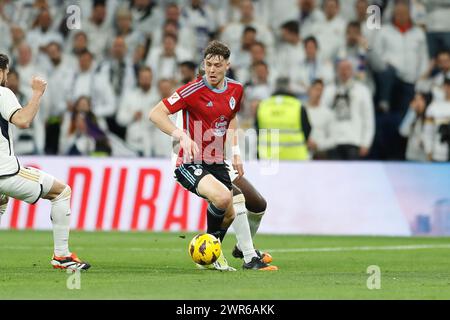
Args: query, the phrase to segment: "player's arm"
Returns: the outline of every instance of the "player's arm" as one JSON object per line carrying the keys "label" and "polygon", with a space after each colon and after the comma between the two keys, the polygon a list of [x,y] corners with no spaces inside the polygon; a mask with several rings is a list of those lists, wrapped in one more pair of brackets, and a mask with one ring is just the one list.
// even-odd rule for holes
{"label": "player's arm", "polygon": [[241,155],[239,146],[238,127],[238,123],[236,115],[230,122],[229,129],[229,136],[232,140],[232,163],[233,167],[238,173],[238,178],[239,178],[244,175],[243,164],[241,159]]}
{"label": "player's arm", "polygon": [[175,139],[175,140],[180,141],[180,145],[183,149],[188,155],[191,159],[199,153],[199,149],[196,143],[181,129],[176,127],[170,119],[169,116],[171,113],[164,103],[161,101],[154,107],[153,107],[149,114],[149,120],[151,121],[162,131]]}
{"label": "player's arm", "polygon": [[11,117],[10,122],[16,126],[23,129],[25,128],[29,128],[31,124],[39,109],[40,101],[46,89],[47,83],[46,81],[38,77],[34,77],[32,81],[32,97],[28,104],[24,107],[17,110]]}

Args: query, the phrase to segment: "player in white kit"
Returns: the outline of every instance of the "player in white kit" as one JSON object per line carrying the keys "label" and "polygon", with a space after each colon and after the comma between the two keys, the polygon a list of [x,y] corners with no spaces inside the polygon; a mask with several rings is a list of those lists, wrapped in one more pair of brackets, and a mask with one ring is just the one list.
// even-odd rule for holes
{"label": "player in white kit", "polygon": [[51,201],[51,212],[50,217],[53,225],[54,253],[51,263],[55,269],[87,270],[91,265],[80,260],[75,253],[70,253],[68,245],[70,226],[70,203],[71,191],[70,187],[44,172],[33,168],[22,167],[14,154],[11,124],[19,128],[28,128],[32,122],[39,109],[40,100],[46,89],[47,83],[41,78],[33,78],[31,86],[33,93],[31,100],[25,107],[21,106],[13,92],[6,87],[7,77],[9,70],[9,58],[5,55],[0,53],[0,217],[5,214],[9,197],[24,201],[30,204],[34,204],[40,199],[46,199]]}

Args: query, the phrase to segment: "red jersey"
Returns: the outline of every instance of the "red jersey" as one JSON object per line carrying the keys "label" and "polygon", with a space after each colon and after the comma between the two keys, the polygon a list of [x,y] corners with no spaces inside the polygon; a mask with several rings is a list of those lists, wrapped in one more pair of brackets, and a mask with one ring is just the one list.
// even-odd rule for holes
{"label": "red jersey", "polygon": [[[238,82],[229,78],[225,78],[223,89],[217,89],[210,86],[205,77],[202,77],[181,87],[169,98],[162,101],[171,113],[175,113],[182,109],[183,119],[183,128],[187,133],[197,144],[200,150],[201,158],[193,159],[196,161],[203,161],[209,163],[222,163],[224,159],[224,149],[227,130],[231,121],[240,109],[243,92],[243,86]],[[177,165],[183,163],[183,150],[180,149]]]}

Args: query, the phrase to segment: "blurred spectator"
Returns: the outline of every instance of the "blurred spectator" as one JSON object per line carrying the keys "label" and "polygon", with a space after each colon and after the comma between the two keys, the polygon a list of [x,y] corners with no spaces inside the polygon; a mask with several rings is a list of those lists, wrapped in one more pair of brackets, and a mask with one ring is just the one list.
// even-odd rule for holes
{"label": "blurred spectator", "polygon": [[[150,123],[151,130],[152,148],[152,156],[157,157],[170,158],[172,154],[172,142],[171,137],[165,134],[160,130],[152,123]],[[173,93],[175,89],[175,82],[171,79],[160,79],[158,82],[158,97],[156,102],[160,101],[160,100],[169,98]],[[172,122],[176,123],[177,119],[176,113],[173,115],[169,116]]]}
{"label": "blurred spectator", "polygon": [[33,52],[31,47],[27,43],[23,42],[17,49],[17,55],[15,68],[18,73],[21,80],[20,83],[21,87],[20,90],[27,96],[32,97],[32,90],[30,86],[31,81],[34,76],[41,76],[45,77],[45,71],[41,67],[36,64],[33,58]]}
{"label": "blurred spectator", "polygon": [[219,33],[222,33],[226,25],[232,22],[238,22],[241,17],[241,11],[240,7],[241,3],[241,0],[219,0],[217,6],[216,5],[217,16],[219,24]]}
{"label": "blurred spectator", "polygon": [[[269,74],[270,82],[275,83],[276,79],[279,77],[278,74],[275,63],[273,63],[271,57],[267,55],[265,45],[261,42],[257,41],[251,45],[250,50],[250,64],[248,68],[242,68],[238,70],[236,77],[244,84],[252,80],[251,78],[252,68],[251,66],[253,66],[259,63],[265,63],[270,70]],[[234,53],[231,55],[234,56]]]}
{"label": "blurred spectator", "polygon": [[333,66],[329,61],[320,59],[319,48],[316,38],[312,37],[309,37],[304,40],[305,53],[305,57],[301,63],[290,66],[290,88],[295,94],[301,98],[304,98],[312,82],[317,79],[322,79],[326,85],[334,82],[334,70]]}
{"label": "blurred spectator", "polygon": [[[256,128],[258,132],[258,155],[260,159],[293,160],[309,160],[309,153],[307,147],[307,141],[311,132],[311,128],[306,110],[302,105],[300,101],[287,90],[288,84],[286,80],[280,80],[277,84],[277,89],[272,96],[265,100],[261,101],[257,110],[256,121]],[[272,140],[274,137],[272,130],[280,130],[277,139]]]}
{"label": "blurred spectator", "polygon": [[427,161],[427,156],[425,151],[423,142],[425,117],[428,105],[430,104],[432,98],[430,94],[417,92],[410,105],[409,109],[401,123],[399,131],[402,136],[408,139],[405,158],[410,161]]}
{"label": "blurred spectator", "polygon": [[322,100],[325,106],[330,107],[334,114],[334,119],[331,132],[337,146],[330,153],[330,158],[337,160],[356,160],[364,158],[369,155],[369,150],[373,141],[375,130],[375,123],[372,97],[367,87],[354,79],[353,67],[350,61],[343,60],[338,63],[337,72],[337,80],[336,84],[330,86],[325,89]]}
{"label": "blurred spectator", "polygon": [[376,56],[379,56],[376,67],[378,105],[379,110],[386,112],[393,109],[403,115],[406,111],[408,106],[414,95],[414,83],[426,72],[428,65],[428,54],[426,40],[423,30],[413,25],[408,5],[405,1],[399,1],[395,6],[393,19],[392,23],[383,27],[376,39],[374,48]]}
{"label": "blurred spectator", "polygon": [[193,32],[191,28],[186,27],[182,27],[179,23],[171,20],[167,20],[164,24],[162,28],[158,28],[154,30],[152,45],[151,50],[153,51],[157,48],[161,47],[163,44],[164,35],[169,34],[174,35],[177,39],[177,50],[180,50],[193,57],[194,58],[196,50],[195,46],[192,46],[192,43],[195,43],[196,39],[195,33]]}
{"label": "blurred spectator", "polygon": [[173,79],[171,79],[163,78],[158,81],[158,86],[159,100],[170,97],[173,93],[174,89],[174,83]]}
{"label": "blurred spectator", "polygon": [[145,38],[141,32],[133,29],[132,14],[127,8],[123,7],[117,10],[115,17],[115,26],[116,30],[115,37],[112,38],[108,47],[112,47],[113,43],[117,37],[121,37],[124,39],[126,46],[125,51],[125,55],[131,60],[132,57],[138,46],[145,45]]}
{"label": "blurred spectator", "polygon": [[354,6],[355,15],[355,19],[360,25],[360,29],[362,34],[364,38],[367,42],[367,48],[373,48],[374,44],[375,38],[379,31],[378,29],[369,29],[367,22],[368,20],[368,14],[369,0],[356,0]]}
{"label": "blurred spectator", "polygon": [[341,17],[346,21],[351,21],[355,20],[356,16],[355,7],[357,0],[339,0],[340,12]]}
{"label": "blurred spectator", "polygon": [[179,5],[175,2],[171,2],[164,6],[164,17],[162,26],[153,27],[152,42],[151,46],[153,48],[162,46],[164,35],[170,33],[178,37],[178,45],[184,48],[184,50],[189,51],[192,56],[196,55],[197,48],[196,47],[197,40],[197,36],[194,30],[188,25],[181,14],[181,10]]}
{"label": "blurred spectator", "polygon": [[105,53],[106,48],[108,39],[110,39],[112,31],[111,26],[107,19],[107,7],[104,0],[100,1],[93,1],[92,13],[89,19],[83,22],[83,30],[88,37],[89,51],[92,52],[97,59],[102,59]]}
{"label": "blurred spectator", "polygon": [[134,87],[136,82],[134,73],[133,64],[131,58],[127,56],[128,48],[125,37],[121,36],[117,36],[113,41],[110,50],[110,58],[103,62],[99,67],[99,73],[108,79],[117,99],[117,103],[120,103],[122,96],[125,91]]}
{"label": "blurred spectator", "polygon": [[356,79],[366,84],[370,88],[372,93],[375,90],[374,85],[368,64],[368,58],[367,43],[366,39],[362,36],[361,31],[361,25],[357,22],[351,22],[347,25],[346,34],[346,42],[339,50],[337,58],[340,60],[345,59],[350,60],[352,63],[355,76]]}
{"label": "blurred spectator", "polygon": [[308,100],[304,105],[306,109],[312,129],[310,136],[307,143],[308,147],[313,159],[318,160],[323,160],[328,158],[329,150],[334,147],[333,137],[331,133],[331,129],[334,116],[332,111],[321,103],[321,99],[324,88],[324,84],[322,80],[318,79],[313,82],[308,91]]}
{"label": "blurred spectator", "polygon": [[274,44],[274,38],[272,33],[268,27],[256,19],[254,13],[254,6],[251,0],[242,0],[240,5],[241,19],[237,22],[232,22],[226,25],[221,35],[221,40],[223,41],[232,48],[238,48],[240,45],[242,35],[245,27],[250,26],[256,30],[257,34],[257,40],[263,42],[265,45],[267,50],[272,51]]}
{"label": "blurred spectator", "polygon": [[91,99],[92,107],[92,111],[97,118],[100,126],[103,130],[107,130],[109,123],[106,122],[115,116],[116,109],[115,96],[114,91],[107,78],[96,72],[96,66],[94,65],[93,56],[88,50],[79,55],[79,70],[74,75],[73,82],[71,86],[72,90],[72,95],[71,102],[77,101],[81,96],[85,96]]}
{"label": "blurred spectator", "polygon": [[26,38],[27,42],[31,45],[35,54],[37,54],[38,59],[44,56],[46,49],[47,45],[51,42],[56,42],[63,45],[63,37],[57,32],[52,29],[53,20],[50,11],[47,9],[42,9],[37,17],[32,30],[28,33]]}
{"label": "blurred spectator", "polygon": [[142,33],[147,40],[151,39],[152,29],[156,26],[161,25],[162,21],[162,14],[155,1],[151,0],[131,0],[130,3],[131,12],[133,19],[134,25],[138,31]]}
{"label": "blurred spectator", "polygon": [[257,16],[262,16],[264,23],[273,30],[279,30],[282,26],[284,24],[289,21],[297,20],[299,15],[297,4],[297,0],[280,0],[276,1],[268,0],[260,0],[255,3],[260,4],[260,9]]}
{"label": "blurred spectator", "polygon": [[179,62],[192,59],[190,53],[177,46],[178,39],[176,35],[172,34],[165,34],[163,39],[163,43],[162,47],[156,48],[149,53],[146,64],[151,67],[154,73],[154,77],[156,80],[164,78],[176,79],[178,74],[178,66]]}
{"label": "blurred spectator", "polygon": [[61,154],[75,156],[104,155],[111,155],[111,148],[110,143],[105,133],[99,126],[96,118],[91,109],[90,98],[81,95],[75,103],[73,112],[67,112],[65,116],[64,124],[60,141],[60,149]]}
{"label": "blurred spectator", "polygon": [[[169,96],[173,93],[174,84],[187,83],[196,77],[196,66],[201,60],[201,51],[212,36],[226,41],[232,48],[231,67],[227,75],[246,84],[246,96],[240,116],[242,128],[252,126],[259,103],[270,95],[278,79],[289,79],[290,88],[304,103],[311,93],[310,85],[320,78],[325,83],[325,98],[336,73],[335,62],[344,59],[352,62],[354,78],[369,87],[375,94],[376,110],[390,112],[377,112],[376,133],[370,156],[374,159],[402,159],[411,152],[406,149],[406,140],[399,134],[399,125],[403,120],[403,128],[415,128],[409,142],[415,144],[414,132],[418,134],[422,117],[417,117],[414,123],[410,104],[415,92],[432,92],[435,103],[445,101],[444,79],[450,77],[450,19],[450,2],[445,0],[278,0],[93,0],[85,1],[63,0],[0,0],[0,51],[10,55],[13,67],[20,76],[19,91],[26,96],[31,92],[29,84],[32,76],[39,75],[48,79],[47,94],[43,97],[39,114],[45,128],[46,145],[44,151],[48,154],[58,153],[58,129],[61,125],[61,116],[82,94],[92,98],[92,110],[111,143],[112,154],[124,156],[135,155],[117,135],[125,137],[125,131],[114,122],[125,93],[139,88],[135,85],[140,69],[146,66],[152,68],[154,83]],[[79,5],[82,15],[81,30],[69,30],[66,24],[69,15],[65,9],[72,4]],[[374,4],[380,7],[382,14],[382,29],[369,29],[367,7]],[[160,94],[155,85],[152,91],[156,97]],[[427,38],[422,30],[418,26],[426,28]],[[314,113],[321,107],[311,107]],[[433,60],[429,61],[428,50]],[[348,24],[343,21],[355,21]]]}
{"label": "blurred spectator", "polygon": [[156,153],[154,145],[156,143],[152,138],[151,125],[147,118],[150,109],[159,101],[158,96],[152,89],[152,70],[148,67],[143,67],[139,72],[138,87],[130,90],[125,93],[124,98],[121,103],[116,118],[119,125],[127,128],[125,140],[130,147],[137,151],[142,156],[149,157]]}
{"label": "blurred spectator", "polygon": [[426,116],[424,132],[424,145],[428,160],[441,162],[446,161],[450,161],[450,79],[446,77],[444,84],[445,100],[433,102],[428,108],[426,112]]}
{"label": "blurred spectator", "polygon": [[194,80],[195,80],[197,71],[197,66],[194,62],[190,61],[184,61],[179,64],[179,65],[181,84],[186,84]]}
{"label": "blurred spectator", "polygon": [[431,87],[433,94],[433,99],[438,100],[445,100],[445,94],[443,88],[444,78],[450,78],[450,49],[448,50],[442,51],[437,54],[436,61],[437,71],[431,78]]}
{"label": "blurred spectator", "polygon": [[71,46],[67,46],[69,54],[75,59],[78,60],[78,55],[83,52],[89,50],[89,41],[88,37],[86,33],[82,31],[77,31],[79,32],[76,32],[71,40],[72,42]]}
{"label": "blurred spectator", "polygon": [[250,69],[251,63],[251,56],[250,51],[253,44],[256,43],[256,29],[250,26],[248,26],[244,29],[241,40],[241,44],[239,48],[231,49],[233,53],[231,59],[232,67],[235,71],[237,80],[240,81],[245,81],[245,77],[246,73]]}
{"label": "blurred spectator", "polygon": [[426,8],[427,15],[426,18],[427,36],[429,52],[430,56],[434,58],[439,51],[446,50],[450,50],[450,2],[443,0],[426,0],[428,1],[423,1]]}
{"label": "blurred spectator", "polygon": [[298,4],[300,12],[298,20],[299,18],[300,33],[302,38],[306,38],[315,34],[319,25],[325,21],[325,17],[322,11],[316,7],[316,0],[298,0]]}
{"label": "blurred spectator", "polygon": [[190,4],[186,6],[182,9],[182,16],[186,26],[193,30],[196,36],[195,51],[195,55],[196,59],[200,59],[202,52],[207,45],[210,40],[211,36],[214,34],[218,27],[216,17],[210,6],[203,0],[189,0]]}
{"label": "blurred spectator", "polygon": [[392,19],[395,9],[395,4],[398,2],[403,2],[409,5],[412,20],[416,25],[422,28],[426,29],[426,9],[423,3],[429,0],[422,1],[424,0],[396,0],[392,1],[378,0],[371,0],[374,2],[371,4],[379,5],[381,9],[382,15],[382,23],[389,23]]}
{"label": "blurred spectator", "polygon": [[66,56],[63,55],[61,45],[55,42],[51,42],[47,47],[47,54],[49,59],[48,76],[47,80],[48,84],[47,90],[47,94],[48,103],[44,111],[44,118],[46,129],[45,152],[48,154],[58,154],[58,149],[60,133],[60,129],[64,114],[68,107],[68,102],[71,95],[71,81],[74,76],[73,68],[71,64],[66,61]]}
{"label": "blurred spectator", "polygon": [[[10,37],[6,37],[6,41],[2,41],[2,44],[0,44],[0,48],[5,52],[7,52],[10,56],[14,56],[17,52],[18,48],[23,41],[24,43],[26,37],[24,29],[21,26],[14,24],[10,26],[9,31]],[[1,31],[3,35],[4,34],[8,34],[7,33],[6,29],[5,31]]]}
{"label": "blurred spectator", "polygon": [[250,80],[245,87],[245,108],[241,109],[239,123],[242,129],[247,129],[253,127],[258,106],[261,101],[269,98],[274,91],[275,87],[275,83],[271,82],[269,76],[269,66],[263,61],[253,63]]}
{"label": "blurred spectator", "polygon": [[323,8],[326,19],[316,26],[315,31],[316,29],[315,35],[319,42],[321,49],[321,57],[326,60],[330,60],[335,58],[340,47],[342,47],[345,42],[346,21],[339,15],[340,11],[339,0],[324,0],[323,4]]}
{"label": "blurred spectator", "polygon": [[[15,126],[12,126],[14,131],[16,131],[14,135],[14,152],[18,155],[23,155],[44,154],[44,147],[45,131],[42,120],[39,113],[37,113],[35,118],[28,129],[19,129]],[[22,92],[20,90],[20,78],[18,73],[14,70],[10,70],[8,75],[7,86],[15,95],[22,106],[27,104],[31,97],[27,96]]]}
{"label": "blurred spectator", "polygon": [[290,70],[292,66],[299,65],[304,61],[305,53],[303,44],[300,37],[299,30],[299,26],[297,21],[288,21],[281,26],[281,35],[282,43],[279,49],[278,60],[278,64],[277,68],[279,77],[289,77]]}

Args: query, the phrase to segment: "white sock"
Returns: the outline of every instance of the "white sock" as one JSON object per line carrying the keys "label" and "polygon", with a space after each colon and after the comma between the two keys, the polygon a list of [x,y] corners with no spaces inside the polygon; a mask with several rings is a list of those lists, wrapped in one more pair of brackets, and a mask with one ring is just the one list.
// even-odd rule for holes
{"label": "white sock", "polygon": [[248,211],[247,216],[250,229],[250,231],[252,239],[253,239],[259,228],[262,218],[265,213],[265,211],[259,213],[255,213],[250,211]]}
{"label": "white sock", "polygon": [[245,264],[246,263],[250,262],[253,257],[258,257],[253,246],[253,243],[250,231],[249,223],[246,215],[247,211],[244,201],[234,201],[234,207],[236,216],[232,224],[234,230],[236,234],[238,248],[243,252]]}
{"label": "white sock", "polygon": [[61,194],[52,201],[51,216],[53,226],[54,248],[54,252],[56,256],[63,257],[71,255],[69,251],[68,245],[70,229],[70,213],[71,215],[70,205],[71,189],[67,186]]}

